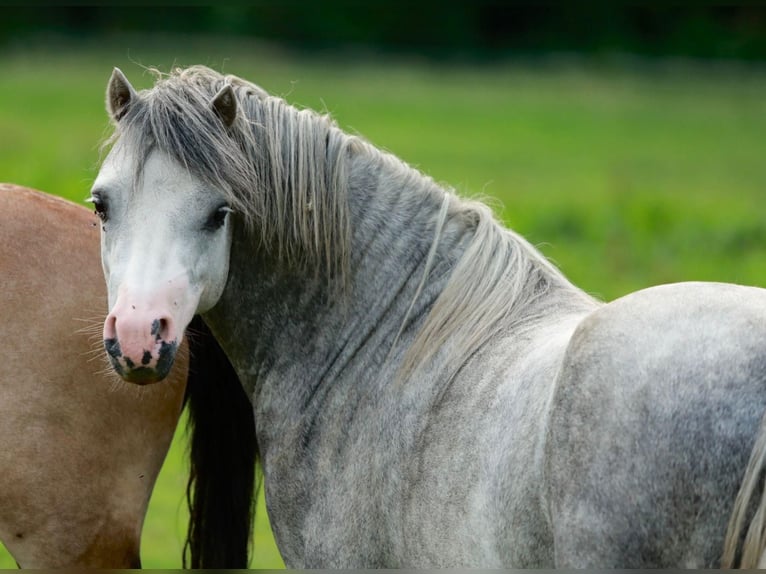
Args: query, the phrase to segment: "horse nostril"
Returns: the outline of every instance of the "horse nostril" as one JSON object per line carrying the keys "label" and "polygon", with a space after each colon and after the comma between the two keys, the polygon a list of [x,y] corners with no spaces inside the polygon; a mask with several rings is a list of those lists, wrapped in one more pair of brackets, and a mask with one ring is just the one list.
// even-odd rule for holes
{"label": "horse nostril", "polygon": [[116,316],[110,314],[105,321],[103,333],[103,337],[105,340],[110,339],[117,339],[116,326]]}
{"label": "horse nostril", "polygon": [[162,317],[153,321],[151,331],[152,334],[155,338],[155,340],[170,341],[175,338],[172,327],[172,319],[164,317]]}
{"label": "horse nostril", "polygon": [[105,321],[103,335],[104,346],[106,351],[113,359],[117,359],[122,356],[122,352],[120,346],[117,336],[116,327],[116,316],[110,314]]}
{"label": "horse nostril", "polygon": [[168,337],[169,326],[169,322],[167,319],[163,318],[161,319],[160,320],[160,335],[162,339],[167,339]]}

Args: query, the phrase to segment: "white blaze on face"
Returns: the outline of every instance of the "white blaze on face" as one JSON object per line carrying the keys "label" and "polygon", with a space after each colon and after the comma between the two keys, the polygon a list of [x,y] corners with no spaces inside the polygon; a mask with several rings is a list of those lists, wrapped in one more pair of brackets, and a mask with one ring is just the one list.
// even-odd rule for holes
{"label": "white blaze on face", "polygon": [[221,194],[205,186],[180,165],[163,154],[154,151],[146,161],[138,186],[134,189],[135,163],[118,144],[105,161],[92,190],[97,210],[103,210],[102,259],[108,290],[110,312],[103,327],[105,344],[114,368],[127,380],[140,383],[158,381],[167,374],[184,331],[194,314],[206,311],[215,305],[226,283],[231,235],[228,209]]}

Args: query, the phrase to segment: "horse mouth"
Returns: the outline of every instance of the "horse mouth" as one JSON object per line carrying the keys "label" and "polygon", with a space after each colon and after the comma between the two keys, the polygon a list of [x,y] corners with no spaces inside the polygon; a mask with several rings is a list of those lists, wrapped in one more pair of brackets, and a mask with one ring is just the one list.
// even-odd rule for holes
{"label": "horse mouth", "polygon": [[114,338],[104,339],[104,346],[114,371],[127,382],[139,385],[147,385],[162,381],[169,373],[173,365],[178,347],[178,341],[167,342],[164,341],[160,343],[158,352],[155,358],[150,351],[145,351],[139,363],[126,356],[122,352],[118,341]]}

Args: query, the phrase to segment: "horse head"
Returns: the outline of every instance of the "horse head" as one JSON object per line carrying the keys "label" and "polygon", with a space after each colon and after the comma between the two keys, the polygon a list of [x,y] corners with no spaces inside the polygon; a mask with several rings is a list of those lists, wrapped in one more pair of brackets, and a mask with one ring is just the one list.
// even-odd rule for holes
{"label": "horse head", "polygon": [[[104,161],[93,186],[90,199],[101,222],[102,263],[108,288],[109,312],[104,325],[103,335],[105,347],[114,369],[127,381],[142,384],[159,381],[168,374],[185,329],[195,314],[202,313],[216,305],[226,283],[231,235],[230,214],[232,210],[224,195],[196,176],[194,166],[182,163],[165,152],[159,142],[163,135],[150,127],[153,118],[142,98],[119,70],[115,69],[107,87],[107,109],[116,129],[114,144]],[[226,130],[236,116],[237,105],[230,86],[224,85],[208,102],[206,124],[197,127]]]}

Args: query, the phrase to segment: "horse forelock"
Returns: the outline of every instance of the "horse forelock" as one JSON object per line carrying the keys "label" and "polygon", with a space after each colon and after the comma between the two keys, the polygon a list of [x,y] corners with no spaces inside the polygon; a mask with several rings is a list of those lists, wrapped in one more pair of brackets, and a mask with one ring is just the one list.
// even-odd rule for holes
{"label": "horse forelock", "polygon": [[[342,133],[329,118],[308,110],[300,110],[237,76],[221,74],[204,66],[195,66],[187,69],[174,69],[169,75],[160,75],[152,88],[138,92],[107,145],[119,144],[130,150],[136,163],[136,183],[140,180],[142,169],[150,152],[159,150],[177,162],[195,176],[222,193],[250,231],[259,235],[261,243],[287,262],[301,265],[346,283],[350,234],[346,200],[346,155],[358,138]],[[233,124],[227,127],[209,105],[221,88],[228,84],[232,85],[239,110]]]}

